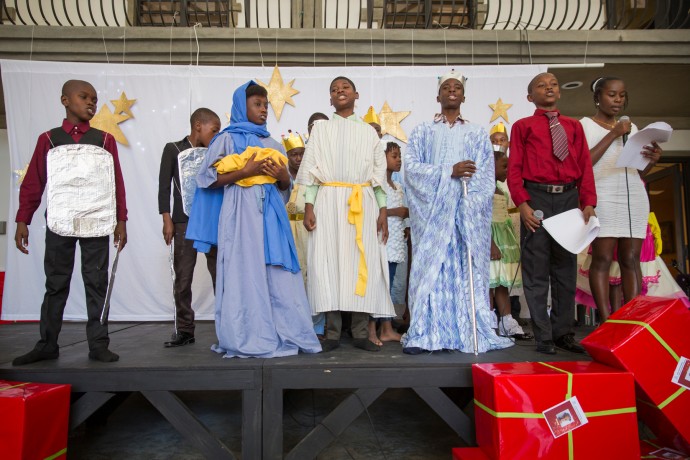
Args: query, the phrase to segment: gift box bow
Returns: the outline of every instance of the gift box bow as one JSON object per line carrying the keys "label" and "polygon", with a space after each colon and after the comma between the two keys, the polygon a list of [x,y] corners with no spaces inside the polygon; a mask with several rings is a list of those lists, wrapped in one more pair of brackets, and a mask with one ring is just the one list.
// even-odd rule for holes
{"label": "gift box bow", "polygon": [[[546,421],[543,413],[515,412],[498,412],[491,409],[474,398],[475,405],[486,412],[490,415],[496,418],[513,419],[542,419]],[[587,418],[633,413],[636,413],[636,407],[626,407],[624,408],[613,409],[601,411],[583,412]],[[564,402],[572,398],[573,373],[549,364],[542,362],[537,363],[554,370],[567,374],[567,389]],[[574,460],[574,454],[573,431],[567,432],[568,448],[568,460]]]}
{"label": "gift box bow", "polygon": [[[651,325],[642,321],[626,320],[608,319],[605,323],[632,325],[641,327],[649,332],[659,343],[673,358],[677,364],[680,360],[679,356],[667,342],[663,339],[659,333],[657,333]],[[680,396],[683,392],[687,390],[685,387],[680,386],[680,388],[673,393],[658,405],[653,404],[643,400],[639,400],[640,402],[663,411],[668,405]]]}

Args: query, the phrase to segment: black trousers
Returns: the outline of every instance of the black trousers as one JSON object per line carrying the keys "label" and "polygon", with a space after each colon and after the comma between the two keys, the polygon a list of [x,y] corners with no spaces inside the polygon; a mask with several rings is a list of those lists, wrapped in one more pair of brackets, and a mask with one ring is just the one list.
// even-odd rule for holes
{"label": "black trousers", "polygon": [[[533,233],[521,225],[522,257],[522,272],[524,293],[529,309],[536,341],[554,340],[571,333],[574,320],[577,264],[577,256],[569,252],[553,239],[543,227]],[[578,190],[574,188],[560,194],[554,194],[530,188],[529,192],[531,199],[529,203],[533,210],[541,210],[547,218],[577,207],[579,198]],[[550,284],[551,288],[551,311],[550,318],[547,310],[547,299]]]}
{"label": "black trousers", "polygon": [[90,351],[109,346],[108,327],[99,323],[108,284],[109,236],[90,238],[67,237],[58,235],[46,228],[44,267],[46,278],[46,290],[41,308],[40,331],[41,338],[34,348],[47,352],[59,352],[58,338],[62,325],[64,311],[69,293],[74,264],[76,245],[79,241],[81,252],[81,271],[85,289],[87,314],[86,333]]}
{"label": "black trousers", "polygon": [[[193,241],[185,239],[187,223],[176,223],[174,238],[174,267],[175,275],[174,296],[177,320],[177,330],[194,336],[195,326],[195,314],[192,308],[192,285],[194,270],[197,260],[197,252],[193,245]],[[213,247],[210,252],[206,254],[206,264],[211,277],[215,293],[217,248]]]}

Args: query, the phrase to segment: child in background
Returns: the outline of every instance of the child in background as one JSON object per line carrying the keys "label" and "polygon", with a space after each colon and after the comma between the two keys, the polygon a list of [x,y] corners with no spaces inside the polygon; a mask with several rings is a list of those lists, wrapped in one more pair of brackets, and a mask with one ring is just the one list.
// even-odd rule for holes
{"label": "child in background", "polygon": [[[189,217],[185,213],[183,208],[180,177],[178,163],[178,155],[189,149],[199,147],[208,147],[212,139],[220,130],[220,119],[214,112],[206,108],[198,108],[190,117],[191,133],[180,141],[167,143],[164,148],[161,160],[159,174],[158,205],[163,221],[163,237],[168,247],[175,240],[173,261],[175,277],[174,291],[177,331],[170,340],[164,343],[164,347],[178,347],[194,343],[195,317],[192,307],[192,286],[194,271],[197,260],[197,253],[192,240],[187,240],[186,235]],[[215,291],[216,259],[216,247],[214,246],[206,255],[207,266]],[[170,203],[171,188],[173,196],[173,208],[171,214]]]}
{"label": "child in background", "polygon": [[[642,244],[640,254],[640,262],[642,277],[641,295],[647,295],[678,298],[685,296],[666,266],[665,262],[659,256],[662,251],[662,243],[659,226],[654,212],[649,212],[648,221],[645,239]],[[592,260],[591,247],[585,259],[578,270],[576,299],[577,303],[592,308],[598,308],[592,295],[589,280],[589,269]],[[615,250],[609,273],[609,312],[612,313],[618,310],[623,304],[621,289],[621,273],[617,258],[617,251]]]}
{"label": "child in background", "polygon": [[[509,151],[510,143],[506,127],[503,122],[499,122],[490,129],[490,139],[494,152],[501,152],[509,156]],[[521,308],[520,297],[523,291],[520,282],[520,286],[513,286],[510,290],[510,294],[511,312],[513,316],[521,326],[526,324],[528,320],[520,318]],[[510,192],[505,183],[501,183],[503,193],[506,193],[508,200],[508,212],[512,222],[514,233],[519,242],[520,226],[520,215],[510,195]],[[523,324],[522,321],[526,322]]]}
{"label": "child in background", "polygon": [[518,340],[530,340],[534,338],[531,333],[525,333],[511,314],[509,291],[514,286],[520,287],[523,283],[519,272],[520,250],[519,243],[514,231],[512,221],[508,213],[508,196],[502,184],[506,180],[507,164],[508,160],[505,153],[494,151],[495,165],[496,189],[493,198],[493,205],[491,229],[492,239],[491,244],[489,288],[493,291],[490,295],[491,305],[497,307],[499,315],[498,327],[499,335],[512,337]]}
{"label": "child in background", "polygon": [[[406,262],[407,240],[409,233],[409,229],[406,224],[406,220],[409,216],[409,211],[406,205],[403,188],[399,182],[392,181],[392,173],[400,171],[402,164],[400,146],[394,142],[388,142],[386,146],[387,176],[387,181],[384,187],[387,199],[388,230],[389,234],[386,246],[388,259],[390,287],[392,291],[393,282],[398,264]],[[370,341],[380,346],[387,341],[400,341],[401,335],[392,329],[392,318],[379,318],[381,335],[377,336],[377,320],[370,318],[368,327]]]}
{"label": "child in background", "polygon": [[370,106],[367,112],[363,118],[363,120],[373,128],[374,128],[379,139],[383,137],[382,129],[380,119],[378,115],[375,111],[373,106]]}

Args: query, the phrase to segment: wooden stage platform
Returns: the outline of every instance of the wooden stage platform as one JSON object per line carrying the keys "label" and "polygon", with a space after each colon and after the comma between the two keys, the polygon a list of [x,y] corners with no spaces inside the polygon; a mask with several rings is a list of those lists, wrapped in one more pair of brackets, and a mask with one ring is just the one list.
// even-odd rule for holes
{"label": "wooden stage platform", "polygon": [[[567,361],[589,359],[585,356],[559,351],[554,357],[536,353],[533,342],[478,355],[444,352],[414,356],[404,355],[399,344],[386,343],[381,352],[371,353],[357,350],[345,339],[339,349],[327,353],[271,359],[225,359],[209,350],[215,339],[213,322],[199,322],[194,345],[166,350],[161,344],[171,336],[172,325],[157,323],[114,323],[110,325],[111,349],[120,355],[120,361],[108,364],[90,361],[83,323],[65,323],[60,338],[60,359],[12,368],[11,359],[32,349],[38,337],[38,323],[0,325],[0,379],[9,380],[71,384],[74,397],[70,417],[70,428],[75,428],[118,394],[139,392],[202,454],[211,459],[312,459],[333,441],[388,388],[411,388],[469,445],[474,445],[474,430],[470,419],[442,388],[472,388],[471,364],[480,362]],[[242,393],[242,452],[231,452],[174,393],[180,391],[218,391],[236,390]],[[283,435],[284,407],[283,401],[284,391],[291,389],[348,389],[352,392],[307,435],[288,452],[284,451]]]}

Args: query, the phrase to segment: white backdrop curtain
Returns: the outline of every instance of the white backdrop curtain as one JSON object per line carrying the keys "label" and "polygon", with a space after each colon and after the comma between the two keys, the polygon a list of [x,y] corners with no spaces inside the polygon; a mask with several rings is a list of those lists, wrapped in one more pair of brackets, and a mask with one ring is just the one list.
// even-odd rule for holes
{"label": "white backdrop curtain", "polygon": [[[189,116],[196,108],[207,107],[215,111],[226,126],[233,90],[251,78],[269,83],[273,71],[271,67],[219,67],[37,62],[1,60],[11,162],[9,199],[7,268],[2,309],[2,320],[31,320],[39,318],[45,282],[43,263],[45,228],[45,200],[34,216],[30,231],[29,256],[22,254],[13,246],[19,189],[16,171],[24,168],[30,160],[39,134],[61,124],[65,113],[60,101],[61,86],[67,79],[81,79],[91,82],[98,92],[99,108],[105,103],[113,110],[112,100],[118,99],[123,91],[136,102],[131,109],[134,117],[118,125],[129,141],[129,146],[118,145],[126,189],[129,213],[128,244],[120,257],[111,306],[110,320],[172,320],[173,311],[168,249],[162,240],[162,222],[157,209],[157,179],[162,149],[167,142],[181,140],[189,131]],[[332,113],[329,103],[329,85],[334,76],[345,75],[355,82],[359,95],[356,112],[363,116],[371,104],[379,112],[386,101],[394,111],[412,111],[400,124],[408,136],[418,123],[432,118],[440,110],[437,101],[437,77],[449,71],[451,67],[281,67],[285,84],[295,78],[293,87],[301,92],[293,97],[296,107],[286,105],[279,122],[269,108],[268,129],[276,140],[289,129],[305,132],[308,117],[314,112]],[[546,70],[545,66],[453,66],[468,77],[463,116],[489,129],[493,110],[488,107],[499,99],[512,106],[508,111],[510,122],[531,114],[535,108],[526,99],[526,87],[531,77]],[[213,293],[205,262],[201,255],[194,276],[193,303],[198,319],[213,319]],[[85,320],[85,298],[78,255],[64,317],[68,320]]]}

